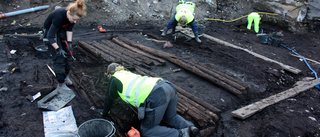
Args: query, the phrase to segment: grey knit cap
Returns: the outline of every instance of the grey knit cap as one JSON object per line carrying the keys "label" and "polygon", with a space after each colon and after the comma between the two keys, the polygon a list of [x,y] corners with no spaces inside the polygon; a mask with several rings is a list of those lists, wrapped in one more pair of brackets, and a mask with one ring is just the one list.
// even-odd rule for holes
{"label": "grey knit cap", "polygon": [[115,63],[110,63],[112,64],[108,65],[107,73],[113,74],[117,66],[121,66],[119,64]]}

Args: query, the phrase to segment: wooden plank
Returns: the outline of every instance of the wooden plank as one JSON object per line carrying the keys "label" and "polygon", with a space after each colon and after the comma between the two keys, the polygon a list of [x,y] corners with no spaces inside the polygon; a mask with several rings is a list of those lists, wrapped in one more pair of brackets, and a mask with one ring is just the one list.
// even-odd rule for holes
{"label": "wooden plank", "polygon": [[[320,62],[317,61],[312,59],[306,58],[305,59],[307,60],[317,64],[320,64]],[[291,53],[288,53],[292,56],[297,57],[301,59],[302,59],[302,57]]]}
{"label": "wooden plank", "polygon": [[150,54],[138,49],[131,46],[123,42],[117,38],[113,38],[112,40],[116,42],[118,44],[132,51],[147,57],[157,61],[161,63],[160,64],[156,62],[153,64],[158,65],[165,65],[166,61],[160,58],[154,56]]}
{"label": "wooden plank", "polygon": [[286,65],[282,63],[271,59],[262,55],[261,55],[249,50],[235,45],[224,41],[211,36],[206,34],[203,34],[203,38],[204,37],[208,39],[218,43],[225,46],[231,47],[237,49],[242,50],[256,57],[269,62],[275,63],[282,67],[284,69],[295,74],[297,74],[301,72],[302,71],[298,69],[288,65]]}
{"label": "wooden plank", "polygon": [[314,79],[316,80],[308,81],[309,80],[299,81],[297,82],[295,87],[277,94],[261,100],[262,101],[259,101],[241,108],[232,112],[232,116],[242,119],[245,119],[260,111],[269,106],[279,102],[283,100],[294,96],[298,94],[311,88],[320,83],[320,79]]}
{"label": "wooden plank", "polygon": [[[181,26],[177,26],[176,29],[177,33],[179,31],[184,34],[192,38],[195,38],[194,34],[191,28],[184,28]],[[199,37],[203,36],[204,35],[200,34]]]}

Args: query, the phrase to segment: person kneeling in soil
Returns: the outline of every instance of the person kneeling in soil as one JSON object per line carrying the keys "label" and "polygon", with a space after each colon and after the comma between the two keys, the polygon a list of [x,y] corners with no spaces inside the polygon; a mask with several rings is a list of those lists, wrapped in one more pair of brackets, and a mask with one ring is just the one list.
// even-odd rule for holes
{"label": "person kneeling in soil", "polygon": [[201,43],[201,40],[199,39],[198,32],[198,28],[196,24],[195,25],[194,12],[195,4],[192,2],[184,2],[183,0],[179,0],[179,4],[180,3],[176,8],[176,12],[175,12],[173,17],[170,22],[166,25],[161,35],[164,36],[166,35],[168,30],[172,28],[172,38],[175,42],[176,38],[175,33],[175,29],[178,23],[179,23],[185,27],[186,25],[190,25],[193,31],[195,36],[195,40],[199,43]]}
{"label": "person kneeling in soil", "polygon": [[[107,73],[110,79],[109,80],[108,90],[105,99],[104,108],[102,114],[103,118],[107,118],[107,114],[111,108],[113,102],[118,96],[127,103],[131,104],[133,106],[138,108],[138,119],[141,120],[141,124],[140,129],[143,136],[166,137],[189,137],[190,130],[194,134],[199,134],[198,130],[192,122],[185,120],[182,116],[178,115],[176,111],[178,98],[176,89],[174,87],[169,81],[160,78],[143,76],[135,74],[127,70],[122,66],[116,63],[111,63],[108,67]],[[162,126],[159,125],[162,119],[170,126],[174,128]]]}
{"label": "person kneeling in soil", "polygon": [[[72,30],[74,25],[77,21],[81,19],[81,17],[87,15],[85,10],[86,6],[84,0],[78,0],[67,8],[63,8],[57,9],[48,16],[44,23],[44,29],[43,36],[44,36],[43,40],[45,45],[48,46],[48,50],[52,57],[53,63],[53,68],[56,75],[56,78],[59,84],[58,84],[57,88],[59,91],[72,90],[65,85],[72,85],[72,81],[70,79],[68,75],[70,70],[70,67],[68,63],[68,57],[71,57],[66,53],[71,51],[72,47]],[[65,42],[66,40],[69,46],[68,48]]]}

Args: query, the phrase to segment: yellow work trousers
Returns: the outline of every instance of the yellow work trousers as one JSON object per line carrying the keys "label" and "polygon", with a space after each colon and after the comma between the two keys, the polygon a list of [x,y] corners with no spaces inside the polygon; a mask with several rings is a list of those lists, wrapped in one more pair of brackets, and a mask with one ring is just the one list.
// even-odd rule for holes
{"label": "yellow work trousers", "polygon": [[251,26],[253,21],[254,21],[254,29],[257,34],[259,31],[259,27],[260,19],[261,19],[259,14],[254,12],[250,14],[249,14],[247,18],[248,20],[248,22],[247,29],[251,30]]}

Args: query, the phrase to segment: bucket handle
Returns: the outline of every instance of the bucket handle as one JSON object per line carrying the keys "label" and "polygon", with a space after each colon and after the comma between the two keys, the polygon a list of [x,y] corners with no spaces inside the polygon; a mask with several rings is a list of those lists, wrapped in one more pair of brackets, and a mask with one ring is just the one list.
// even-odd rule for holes
{"label": "bucket handle", "polygon": [[113,122],[112,121],[108,121],[111,125],[112,123],[112,132],[110,133],[106,136],[104,137],[111,137],[116,133],[116,129]]}

